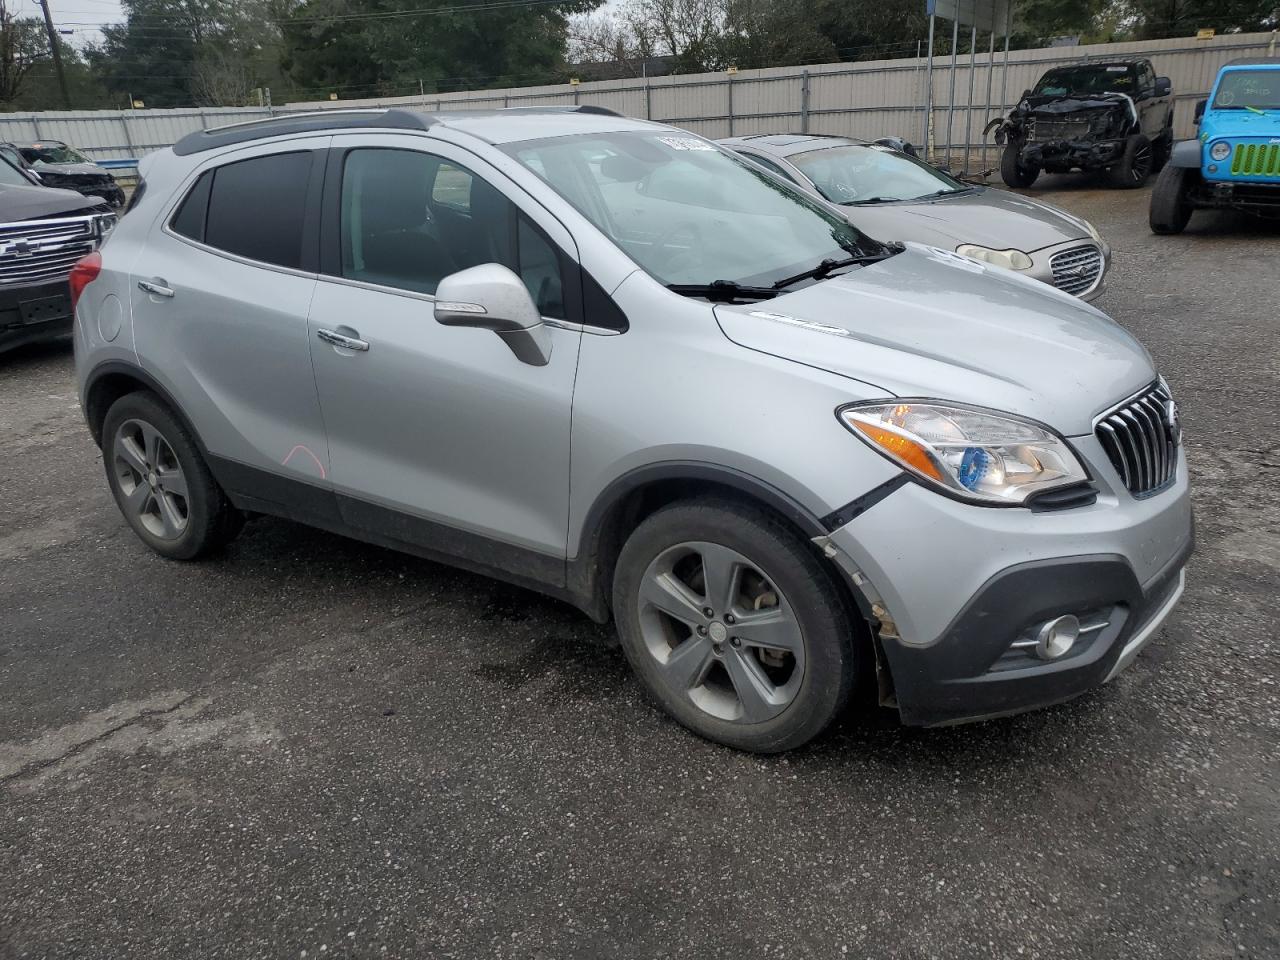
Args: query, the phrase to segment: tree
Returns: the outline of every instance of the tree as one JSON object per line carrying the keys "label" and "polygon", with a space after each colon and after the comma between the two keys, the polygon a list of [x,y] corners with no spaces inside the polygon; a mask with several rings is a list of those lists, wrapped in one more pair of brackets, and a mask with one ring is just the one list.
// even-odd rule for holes
{"label": "tree", "polygon": [[43,62],[50,59],[48,44],[43,21],[32,17],[15,18],[9,10],[4,0],[0,0],[0,103],[10,105],[18,98],[28,84],[33,69]]}
{"label": "tree", "polygon": [[1280,21],[1280,9],[1275,0],[1125,0],[1122,7],[1134,24],[1133,32],[1138,38],[1148,39],[1191,35],[1200,28],[1212,28],[1221,33],[1275,29]]}

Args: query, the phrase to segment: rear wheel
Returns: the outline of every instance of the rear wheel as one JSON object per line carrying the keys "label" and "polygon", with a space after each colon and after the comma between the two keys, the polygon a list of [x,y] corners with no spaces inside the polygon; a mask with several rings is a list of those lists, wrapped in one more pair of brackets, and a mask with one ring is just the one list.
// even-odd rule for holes
{"label": "rear wheel", "polygon": [[688,729],[709,739],[750,752],[773,753],[800,746],[824,730],[846,706],[855,675],[854,625],[833,576],[784,524],[762,511],[729,502],[700,501],[669,506],[644,520],[628,539],[619,556],[614,583],[614,613],[621,641],[631,665],[656,702]]}
{"label": "rear wheel", "polygon": [[1026,188],[1031,186],[1039,176],[1040,168],[1035,166],[1031,167],[1023,166],[1020,162],[1021,149],[1019,143],[1011,142],[1005,148],[1001,161],[1001,176],[1006,185],[1013,188]]}
{"label": "rear wheel", "polygon": [[1159,175],[1152,193],[1149,211],[1149,226],[1154,233],[1164,235],[1177,234],[1183,231],[1188,223],[1194,208],[1189,196],[1195,171],[1182,167],[1166,166]]}
{"label": "rear wheel", "polygon": [[1154,157],[1152,142],[1144,134],[1134,134],[1127,139],[1120,159],[1109,171],[1111,181],[1114,186],[1124,189],[1132,189],[1142,186],[1148,179],[1153,169]]}
{"label": "rear wheel", "polygon": [[187,560],[197,558],[225,544],[239,532],[244,520],[214,480],[190,435],[160,401],[147,392],[134,392],[119,399],[109,409],[103,426],[103,457],[110,489],[126,521],[142,541],[166,558]]}

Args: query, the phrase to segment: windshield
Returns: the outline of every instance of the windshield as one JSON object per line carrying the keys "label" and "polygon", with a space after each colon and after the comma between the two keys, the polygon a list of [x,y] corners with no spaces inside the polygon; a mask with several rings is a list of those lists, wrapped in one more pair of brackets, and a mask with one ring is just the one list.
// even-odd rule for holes
{"label": "windshield", "polygon": [[924,163],[887,147],[849,145],[805,152],[788,157],[789,161],[803,172],[814,184],[822,195],[833,202],[847,205],[863,203],[918,199],[922,197],[960,192],[970,188]]}
{"label": "windshield", "polygon": [[21,152],[28,161],[35,163],[41,162],[54,164],[63,163],[80,163],[93,162],[73,148],[65,145],[43,144],[39,144],[22,148]]}
{"label": "windshield", "polygon": [[32,186],[32,183],[6,159],[0,159],[0,185],[9,185]]}
{"label": "windshield", "polygon": [[1213,103],[1214,109],[1280,109],[1280,70],[1235,70],[1224,73],[1219,83]]}
{"label": "windshield", "polygon": [[747,285],[767,285],[814,266],[824,259],[840,260],[854,253],[878,253],[882,248],[833,213],[753,165],[701,139],[676,132],[648,131],[562,137],[512,143],[503,149],[540,177],[648,272],[664,284],[707,284],[720,280]]}
{"label": "windshield", "polygon": [[1061,96],[1073,93],[1095,94],[1109,92],[1130,92],[1136,87],[1134,70],[1126,65],[1093,65],[1058,69],[1047,72],[1039,81],[1033,91],[1034,96]]}

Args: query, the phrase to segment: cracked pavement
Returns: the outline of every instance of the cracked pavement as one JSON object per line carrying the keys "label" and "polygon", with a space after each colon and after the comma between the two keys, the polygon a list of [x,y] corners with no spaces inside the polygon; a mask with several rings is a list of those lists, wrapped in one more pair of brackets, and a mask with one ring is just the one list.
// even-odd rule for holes
{"label": "cracked pavement", "polygon": [[1160,637],[1115,684],[1060,708],[985,724],[929,731],[900,729],[889,714],[852,718],[820,742],[787,757],[756,759],[695,740],[648,705],[604,630],[557,602],[485,579],[271,519],[252,523],[224,557],[186,566],[149,554],[118,517],[75,401],[69,348],[43,347],[0,357],[0,951],[0,958],[301,957],[579,958],[722,957],[1006,958],[1163,960],[1280,957],[1280,482],[1277,227],[1199,213],[1186,236],[1156,239],[1146,231],[1147,191],[1109,191],[1081,179],[1046,178],[1031,192],[1094,220],[1116,249],[1109,291],[1098,304],[1145,339],[1182,404],[1200,530],[1184,600]]}

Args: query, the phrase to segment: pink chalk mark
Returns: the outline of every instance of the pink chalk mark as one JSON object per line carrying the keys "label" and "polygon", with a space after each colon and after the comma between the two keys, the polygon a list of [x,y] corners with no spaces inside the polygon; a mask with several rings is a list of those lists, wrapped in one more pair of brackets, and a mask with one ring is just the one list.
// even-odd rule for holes
{"label": "pink chalk mark", "polygon": [[282,462],[282,466],[288,466],[291,459],[300,451],[305,452],[311,459],[319,470],[321,479],[327,479],[325,467],[318,457],[305,445],[300,444],[293,447],[292,449]]}

